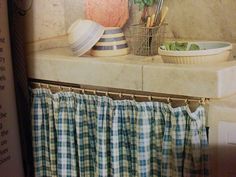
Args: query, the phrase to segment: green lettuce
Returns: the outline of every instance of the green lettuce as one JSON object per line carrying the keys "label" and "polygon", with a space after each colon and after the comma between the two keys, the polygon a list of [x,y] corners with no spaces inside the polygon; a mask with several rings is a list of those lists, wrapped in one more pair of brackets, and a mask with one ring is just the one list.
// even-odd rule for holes
{"label": "green lettuce", "polygon": [[188,42],[168,42],[170,43],[165,43],[160,47],[166,50],[175,51],[187,51],[200,50],[200,47],[196,44],[190,44],[189,49],[188,46]]}

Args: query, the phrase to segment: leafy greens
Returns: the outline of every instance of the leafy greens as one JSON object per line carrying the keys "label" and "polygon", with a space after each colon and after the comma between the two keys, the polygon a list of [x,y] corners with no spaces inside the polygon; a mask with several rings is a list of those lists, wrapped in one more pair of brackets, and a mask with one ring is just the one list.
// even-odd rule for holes
{"label": "leafy greens", "polygon": [[168,42],[170,43],[165,43],[160,47],[165,50],[176,51],[189,51],[200,50],[200,48],[197,44],[191,43],[193,44],[189,44],[188,42]]}
{"label": "leafy greens", "polygon": [[134,0],[134,3],[139,5],[139,8],[142,9],[146,6],[151,6],[158,0]]}

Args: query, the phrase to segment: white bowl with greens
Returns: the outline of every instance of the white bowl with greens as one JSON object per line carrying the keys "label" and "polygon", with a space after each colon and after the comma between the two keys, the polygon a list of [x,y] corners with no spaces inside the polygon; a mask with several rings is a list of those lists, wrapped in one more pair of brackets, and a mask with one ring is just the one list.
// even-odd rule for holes
{"label": "white bowl with greens", "polygon": [[164,63],[186,64],[193,64],[210,63],[214,63],[226,61],[229,59],[230,53],[232,49],[232,44],[227,42],[209,41],[206,41],[202,42],[167,42],[160,46],[158,51],[159,53],[162,57]]}

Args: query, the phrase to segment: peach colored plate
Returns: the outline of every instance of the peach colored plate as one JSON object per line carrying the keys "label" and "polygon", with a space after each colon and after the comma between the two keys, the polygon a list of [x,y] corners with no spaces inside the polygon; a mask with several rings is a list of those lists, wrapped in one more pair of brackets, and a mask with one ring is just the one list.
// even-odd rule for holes
{"label": "peach colored plate", "polygon": [[128,4],[128,0],[86,0],[85,3],[85,8],[86,18],[94,21],[106,27],[123,27],[127,21],[129,17],[129,11]]}

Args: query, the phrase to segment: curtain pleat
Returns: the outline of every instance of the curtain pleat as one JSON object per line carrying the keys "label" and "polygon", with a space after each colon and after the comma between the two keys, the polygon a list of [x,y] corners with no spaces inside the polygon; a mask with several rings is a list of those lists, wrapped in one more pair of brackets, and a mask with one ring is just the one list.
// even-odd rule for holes
{"label": "curtain pleat", "polygon": [[32,92],[32,117],[35,176],[82,177],[135,177],[197,177],[208,176],[208,171],[207,138],[206,133],[204,108],[200,106],[195,112],[191,113],[188,106],[173,108],[168,104],[157,102],[137,102],[130,100],[112,100],[111,98],[98,96],[77,94],[70,92],[61,92],[53,94],[48,89],[34,89]]}
{"label": "curtain pleat", "polygon": [[[55,169],[54,163],[50,163],[56,159],[51,158],[56,155],[54,150],[57,142],[50,138],[50,136],[54,137],[55,132],[54,128],[52,133],[51,135],[50,128],[49,128],[53,118],[52,111],[53,110],[52,105],[52,100],[47,98],[50,98],[50,94],[49,92],[45,90],[46,91],[35,90],[34,92],[34,96],[32,100],[32,107],[31,111],[32,117],[32,128],[33,148],[34,162],[35,172],[35,176],[51,176]],[[52,146],[49,145],[52,144]],[[53,142],[50,141],[52,140]]]}

